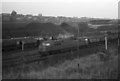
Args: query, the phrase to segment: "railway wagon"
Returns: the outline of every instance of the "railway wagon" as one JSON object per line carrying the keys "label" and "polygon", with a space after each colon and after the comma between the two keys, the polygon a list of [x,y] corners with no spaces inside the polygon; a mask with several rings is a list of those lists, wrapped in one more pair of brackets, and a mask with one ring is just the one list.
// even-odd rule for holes
{"label": "railway wagon", "polygon": [[49,40],[44,42],[39,45],[39,53],[43,54],[47,54],[58,53],[69,51],[73,50],[77,50],[78,47],[83,45],[87,45],[88,43],[84,40],[78,39],[80,40],[67,39],[64,39],[60,40],[54,40],[56,41],[52,40]]}
{"label": "railway wagon", "polygon": [[16,50],[21,50],[22,42],[24,42],[24,47],[27,48],[35,47],[37,43],[36,44],[37,40],[32,38],[28,38],[26,39],[22,38],[20,39],[3,39],[2,44],[2,51],[4,52]]}

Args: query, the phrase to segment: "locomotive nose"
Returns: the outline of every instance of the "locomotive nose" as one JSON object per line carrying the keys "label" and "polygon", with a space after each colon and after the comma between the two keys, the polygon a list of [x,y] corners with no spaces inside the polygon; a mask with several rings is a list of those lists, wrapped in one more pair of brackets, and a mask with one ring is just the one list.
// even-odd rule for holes
{"label": "locomotive nose", "polygon": [[87,37],[86,39],[85,37],[85,41],[88,41]]}
{"label": "locomotive nose", "polygon": [[44,43],[41,45],[46,46],[50,46],[50,43]]}

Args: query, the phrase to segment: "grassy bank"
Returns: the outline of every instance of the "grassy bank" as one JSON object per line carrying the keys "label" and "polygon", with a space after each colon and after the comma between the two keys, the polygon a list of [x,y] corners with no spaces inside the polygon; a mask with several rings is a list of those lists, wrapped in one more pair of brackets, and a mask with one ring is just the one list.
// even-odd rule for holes
{"label": "grassy bank", "polygon": [[[49,64],[50,63],[49,61],[51,60],[42,61],[44,62],[39,62],[39,64],[36,63],[28,65],[24,65],[24,67],[20,67],[16,69],[13,68],[9,69],[9,72],[4,74],[3,76],[4,80],[6,77],[6,79],[10,78],[10,79],[14,78],[19,79],[19,78],[26,79],[117,79],[118,75],[118,52],[117,48],[113,46],[114,47],[109,47],[109,49],[107,53],[110,55],[108,56],[106,56],[106,52],[103,52],[101,49],[99,52],[95,53],[82,57],[76,56],[75,58],[62,60],[62,62],[55,62],[59,60],[51,59],[55,60],[50,62],[54,62],[53,65]],[[56,59],[58,59],[57,57]]]}

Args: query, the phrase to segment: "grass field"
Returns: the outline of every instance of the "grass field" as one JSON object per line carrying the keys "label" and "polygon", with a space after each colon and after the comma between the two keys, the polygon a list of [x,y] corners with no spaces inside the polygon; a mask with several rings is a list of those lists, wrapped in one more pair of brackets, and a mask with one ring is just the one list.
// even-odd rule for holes
{"label": "grass field", "polygon": [[77,58],[71,61],[66,61],[62,64],[56,67],[50,67],[45,70],[41,71],[34,71],[34,70],[24,75],[26,76],[23,77],[27,78],[25,77],[32,79],[30,78],[35,79],[53,79],[51,78],[58,79],[116,79],[118,74],[116,73],[118,72],[117,69],[117,60],[116,62],[117,56],[113,59],[106,62],[105,63],[100,61],[98,57],[96,55],[92,55],[87,57],[86,57],[79,59],[81,58]]}
{"label": "grass field", "polygon": [[[39,79],[117,79],[118,77],[118,50],[116,46],[112,45],[113,46],[109,46],[109,49],[107,53],[109,54],[109,56],[105,56],[106,52],[104,52],[100,47],[95,53],[95,51],[90,53],[90,51],[89,50],[93,51],[93,49],[96,50],[95,48],[91,49],[84,49],[78,52],[73,52],[66,54],[58,55],[49,57],[43,61],[39,62],[33,63],[19,67],[14,68],[10,68],[9,70],[4,71],[3,76],[4,79]],[[82,52],[84,55],[81,56]]]}
{"label": "grass field", "polygon": [[0,39],[0,81],[2,78],[2,39]]}

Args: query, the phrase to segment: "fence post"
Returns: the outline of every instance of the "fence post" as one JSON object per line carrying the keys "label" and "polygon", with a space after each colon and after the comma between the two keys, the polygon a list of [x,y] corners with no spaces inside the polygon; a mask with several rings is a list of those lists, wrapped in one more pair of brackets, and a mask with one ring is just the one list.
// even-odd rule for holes
{"label": "fence post", "polygon": [[118,48],[119,46],[119,37],[118,39]]}
{"label": "fence post", "polygon": [[107,52],[107,36],[105,36],[105,48]]}
{"label": "fence post", "polygon": [[22,41],[22,51],[24,51],[24,41]]}
{"label": "fence post", "polygon": [[22,44],[22,49],[21,47],[22,51],[20,54],[21,54],[20,58],[21,64],[20,62],[21,66],[20,73],[19,72],[19,77],[22,77],[21,73],[22,75],[24,72],[25,63],[24,65],[26,58],[25,60],[24,53],[24,41],[20,41],[21,42],[19,42],[21,46]]}

